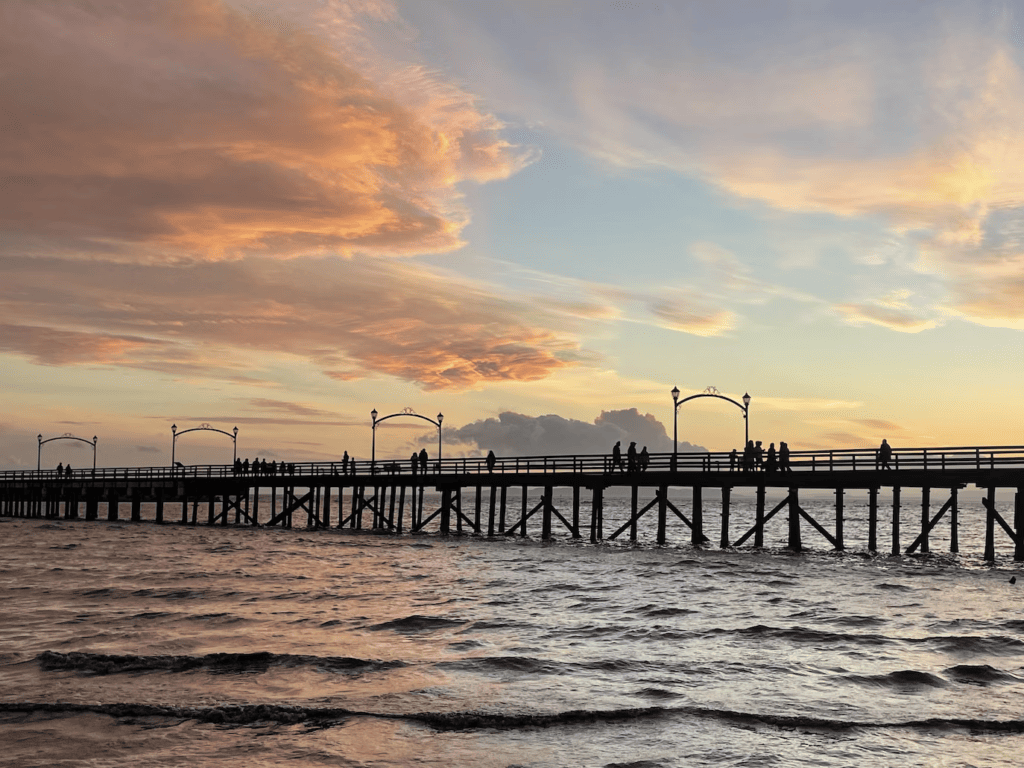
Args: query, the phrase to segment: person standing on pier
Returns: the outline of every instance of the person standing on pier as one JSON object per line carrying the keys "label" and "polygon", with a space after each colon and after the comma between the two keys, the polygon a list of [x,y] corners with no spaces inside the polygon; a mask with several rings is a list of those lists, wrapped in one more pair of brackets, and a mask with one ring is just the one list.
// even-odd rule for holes
{"label": "person standing on pier", "polygon": [[783,441],[784,442],[780,442],[779,457],[779,468],[782,473],[791,473],[792,471],[790,463],[790,451],[787,443]]}
{"label": "person standing on pier", "polygon": [[777,468],[777,456],[774,442],[771,442],[767,452],[767,456],[765,464],[765,471],[768,473],[774,473]]}
{"label": "person standing on pier", "polygon": [[730,466],[730,472],[735,471],[737,466],[738,458],[738,451],[734,448],[731,452],[729,456]]}
{"label": "person standing on pier", "polygon": [[486,462],[489,473],[493,473],[496,462],[496,457],[493,450],[489,450],[488,454],[486,458]]}
{"label": "person standing on pier", "polygon": [[754,460],[756,469],[760,470],[763,465],[764,450],[762,446],[762,441],[756,441],[754,451]]}
{"label": "person standing on pier", "polygon": [[57,477],[63,477],[63,464],[61,461],[57,466],[56,473],[57,471]]}
{"label": "person standing on pier", "polygon": [[625,471],[623,465],[621,449],[621,441],[617,441],[614,446],[612,452],[612,471],[614,472],[617,468],[621,471]]}
{"label": "person standing on pier", "polygon": [[342,462],[342,474],[349,474],[349,467],[350,459],[346,449],[343,455]]}
{"label": "person standing on pier", "polygon": [[650,461],[650,458],[648,450],[646,446],[644,446],[641,451],[639,457],[639,468],[641,472],[646,472]]}
{"label": "person standing on pier", "polygon": [[637,460],[638,456],[635,441],[630,443],[629,447],[627,450],[627,469],[628,473],[635,473],[637,470]]}
{"label": "person standing on pier", "polygon": [[890,462],[892,455],[892,449],[884,438],[877,452],[876,468],[891,469],[889,462]]}
{"label": "person standing on pier", "polygon": [[428,453],[424,447],[419,453],[419,459],[421,472],[426,475],[428,464]]}
{"label": "person standing on pier", "polygon": [[754,445],[753,441],[748,440],[743,453],[743,471],[751,471],[754,467]]}

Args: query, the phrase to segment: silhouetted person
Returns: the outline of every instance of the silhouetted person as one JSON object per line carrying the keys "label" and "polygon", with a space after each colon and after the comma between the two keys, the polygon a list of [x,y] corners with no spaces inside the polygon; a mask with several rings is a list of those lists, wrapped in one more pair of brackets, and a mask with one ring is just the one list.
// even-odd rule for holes
{"label": "silhouetted person", "polygon": [[641,472],[646,472],[650,461],[650,457],[646,446],[644,446],[641,451],[639,457],[639,467]]}
{"label": "silhouetted person", "polygon": [[612,452],[612,471],[614,472],[616,468],[624,472],[621,449],[621,441],[617,441],[614,446]]}
{"label": "silhouetted person", "polygon": [[486,462],[488,470],[488,472],[493,473],[496,462],[496,457],[493,451],[494,450],[490,450],[486,458]]}
{"label": "silhouetted person", "polygon": [[250,470],[250,463],[247,457],[242,464],[243,470],[243,474],[249,475]]}
{"label": "silhouetted person", "polygon": [[630,443],[629,447],[627,450],[627,470],[630,474],[636,472],[638,467],[638,456],[635,441]]}
{"label": "silhouetted person", "polygon": [[754,466],[754,442],[748,440],[743,453],[743,470],[748,471],[752,470]]}
{"label": "silhouetted person", "polygon": [[780,442],[779,457],[779,467],[781,472],[788,473],[793,472],[790,463],[790,450],[787,443],[783,441],[784,442]]}
{"label": "silhouetted person", "polygon": [[263,476],[267,474],[268,466],[264,458],[260,463],[260,472]]}
{"label": "silhouetted person", "polygon": [[760,469],[763,464],[763,457],[764,451],[761,441],[756,441],[754,451],[755,468]]}
{"label": "silhouetted person", "polygon": [[419,453],[419,459],[421,471],[424,475],[427,471],[428,465],[428,453],[424,447]]}
{"label": "silhouetted person", "polygon": [[767,456],[765,464],[765,471],[769,473],[774,473],[777,468],[777,456],[774,442],[771,442],[767,452]]}
{"label": "silhouetted person", "polygon": [[737,465],[738,459],[738,451],[734,448],[729,455],[729,468],[730,472],[735,471]]}
{"label": "silhouetted person", "polygon": [[883,469],[891,469],[890,464],[889,463],[892,457],[892,449],[884,438],[877,452],[877,465]]}
{"label": "silhouetted person", "polygon": [[65,466],[65,477],[70,478],[72,477],[72,469],[70,463]]}
{"label": "silhouetted person", "polygon": [[350,459],[346,449],[343,455],[342,462],[342,470],[343,474],[349,474],[349,469]]}

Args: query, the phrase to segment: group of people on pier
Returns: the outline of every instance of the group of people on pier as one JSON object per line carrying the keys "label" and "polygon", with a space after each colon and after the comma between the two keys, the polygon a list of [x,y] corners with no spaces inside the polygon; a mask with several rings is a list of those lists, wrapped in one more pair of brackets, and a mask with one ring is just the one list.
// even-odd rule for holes
{"label": "group of people on pier", "polygon": [[625,463],[622,458],[621,441],[617,441],[613,447],[612,456],[612,471],[618,471],[632,474],[638,472],[646,472],[650,462],[650,456],[646,445],[638,452],[636,448],[636,442],[632,441],[627,449]]}
{"label": "group of people on pier", "polygon": [[241,460],[236,458],[234,464],[234,471],[236,475],[270,476],[275,476],[279,474],[295,474],[295,464],[291,463],[287,464],[283,461],[279,464],[275,459],[269,463],[264,459],[255,458],[251,464],[248,458]]}
{"label": "group of people on pier", "polygon": [[739,469],[743,471],[763,471],[767,473],[784,472],[792,472],[790,460],[790,450],[786,442],[780,442],[780,448],[776,450],[774,442],[770,443],[769,448],[765,452],[761,441],[748,440],[741,457],[735,448],[730,454],[730,472]]}

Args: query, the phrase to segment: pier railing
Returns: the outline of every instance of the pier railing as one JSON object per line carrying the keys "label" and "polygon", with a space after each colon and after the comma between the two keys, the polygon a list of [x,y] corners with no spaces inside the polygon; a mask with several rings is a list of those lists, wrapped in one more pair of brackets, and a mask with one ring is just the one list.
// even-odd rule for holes
{"label": "pier railing", "polygon": [[[425,472],[418,462],[414,468],[410,460],[354,460],[345,465],[340,462],[276,462],[239,472],[233,465],[201,465],[80,469],[58,475],[57,469],[0,471],[0,481],[77,480],[117,481],[122,480],[162,480],[235,477],[271,479],[288,476],[372,476],[379,475],[540,474],[563,473],[608,474],[629,471],[627,455],[623,454],[621,465],[614,465],[611,454],[499,457],[490,468],[485,457],[466,457],[429,460]],[[891,470],[926,470],[930,471],[1024,469],[1024,446],[974,446],[962,447],[894,448],[888,464]],[[795,472],[873,471],[879,469],[877,449],[798,450],[790,453],[790,469]],[[742,454],[735,456],[728,452],[678,453],[651,453],[645,467],[636,467],[635,472],[745,472]],[[752,471],[765,471],[762,464]]]}

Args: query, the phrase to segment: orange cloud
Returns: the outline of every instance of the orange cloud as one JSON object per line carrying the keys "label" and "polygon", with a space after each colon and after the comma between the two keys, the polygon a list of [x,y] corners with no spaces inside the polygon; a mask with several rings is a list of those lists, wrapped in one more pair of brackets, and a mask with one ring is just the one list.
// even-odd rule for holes
{"label": "orange cloud", "polygon": [[252,259],[169,266],[57,261],[39,258],[0,260],[0,322],[6,322],[5,349],[55,364],[97,362],[157,370],[180,375],[256,375],[276,355],[308,361],[342,381],[361,375],[386,374],[413,381],[428,389],[461,389],[489,382],[536,380],[579,362],[582,356],[564,318],[490,291],[487,287],[407,263],[358,257],[341,258]]}
{"label": "orange cloud", "polygon": [[[501,123],[476,108],[471,97],[415,68],[390,84],[374,82],[353,66],[360,59],[342,46],[346,36],[324,37],[277,22],[268,14],[244,13],[219,0],[177,0],[155,4],[10,0],[0,8],[0,89],[2,143],[0,147],[0,226],[23,253],[149,261],[233,258],[255,252],[276,257],[319,252],[393,254],[444,251],[458,247],[467,217],[459,202],[458,183],[507,177],[528,159],[500,137]],[[331,21],[355,36],[361,16],[350,9]],[[379,15],[385,11],[371,5],[361,10]]]}

